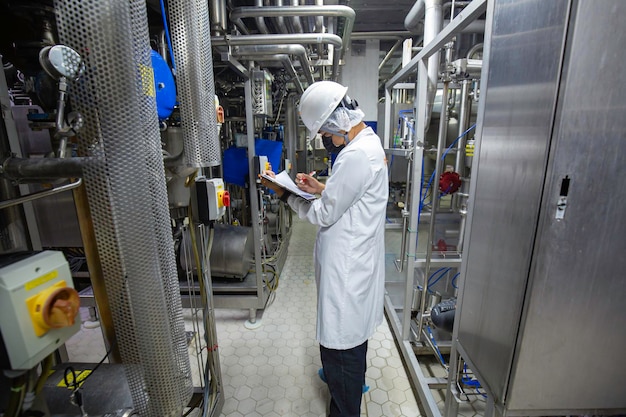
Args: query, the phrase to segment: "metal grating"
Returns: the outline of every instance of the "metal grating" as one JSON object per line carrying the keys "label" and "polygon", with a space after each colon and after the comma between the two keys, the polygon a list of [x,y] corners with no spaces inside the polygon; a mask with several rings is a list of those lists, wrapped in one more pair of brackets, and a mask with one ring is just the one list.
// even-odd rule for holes
{"label": "metal grating", "polygon": [[142,416],[179,416],[191,397],[192,387],[172,240],[154,90],[145,2],[141,0],[55,0],[60,41],[80,52],[87,69],[72,91],[72,104],[84,117],[85,125],[81,133],[79,153],[95,157],[96,163],[86,167],[84,176],[109,299],[120,351],[126,370],[135,409]]}
{"label": "metal grating", "polygon": [[178,93],[184,142],[184,154],[185,162],[188,166],[197,167],[217,166],[221,164],[221,155],[216,116],[211,40],[208,5],[208,1],[188,0],[174,0],[168,2],[171,27],[173,49],[176,66],[176,82]]}

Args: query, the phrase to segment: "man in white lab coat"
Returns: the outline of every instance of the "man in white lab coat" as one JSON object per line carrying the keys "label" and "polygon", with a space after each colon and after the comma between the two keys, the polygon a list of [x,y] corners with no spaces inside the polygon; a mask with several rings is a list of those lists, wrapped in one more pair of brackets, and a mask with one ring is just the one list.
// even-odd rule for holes
{"label": "man in white lab coat", "polygon": [[317,339],[319,343],[324,376],[327,381],[331,396],[330,417],[358,417],[365,378],[367,342],[383,319],[384,277],[384,228],[388,198],[388,178],[385,154],[379,137],[363,122],[364,114],[346,95],[347,88],[331,81],[321,81],[313,84],[304,92],[299,105],[300,115],[312,138],[319,132],[336,147],[345,146],[336,158],[331,175],[325,185],[306,174],[297,174],[296,183],[304,191],[322,196],[311,202],[292,195],[264,180],[263,184],[271,187],[300,217],[319,226],[315,247],[315,271],[318,294]]}

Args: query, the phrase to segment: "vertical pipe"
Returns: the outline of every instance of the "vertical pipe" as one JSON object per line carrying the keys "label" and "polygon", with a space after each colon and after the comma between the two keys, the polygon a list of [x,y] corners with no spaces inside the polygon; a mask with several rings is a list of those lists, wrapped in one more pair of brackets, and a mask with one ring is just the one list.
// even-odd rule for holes
{"label": "vertical pipe", "polygon": [[105,347],[107,351],[110,349],[109,359],[111,363],[121,363],[121,357],[119,349],[109,302],[105,286],[105,281],[100,258],[97,247],[95,232],[88,201],[86,189],[84,183],[81,186],[73,190],[74,199],[78,220],[80,232],[84,247],[90,279],[99,314],[100,321],[105,343]]}
{"label": "vertical pipe", "polygon": [[[441,32],[443,24],[442,0],[425,0],[425,7],[424,30],[424,39],[423,43],[425,47]],[[426,107],[426,130],[429,126],[435,97],[437,90],[437,86],[439,71],[440,57],[440,53],[436,52],[428,60],[428,93]]]}
{"label": "vertical pipe", "polygon": [[[286,130],[285,135],[287,139],[287,155],[292,165],[292,172],[287,171],[293,179],[297,171],[296,160],[296,155],[298,132],[298,126],[296,104],[297,96],[294,94],[290,94],[287,98],[285,118],[286,121],[285,126]],[[306,152],[306,144],[303,148],[304,152]]]}
{"label": "vertical pipe", "polygon": [[222,35],[226,33],[227,24],[226,23],[227,19],[226,2],[225,0],[213,0],[209,2],[210,9],[211,31],[212,36],[218,36]]}
{"label": "vertical pipe", "polygon": [[[460,107],[458,121],[458,135],[461,135],[468,128],[469,122],[469,88],[472,81],[470,80],[463,80],[461,83],[461,90]],[[463,171],[465,167],[463,153],[465,146],[466,140],[465,136],[458,141],[455,165],[455,171],[463,176]]]}
{"label": "vertical pipe", "polygon": [[[461,83],[461,88],[460,107],[458,119],[458,135],[460,135],[468,129],[470,110],[469,93],[471,80],[463,80]],[[458,141],[456,149],[455,170],[462,178],[465,176],[465,163],[464,152],[466,141],[466,137],[463,137]],[[453,209],[458,210],[460,206],[461,197],[456,193],[453,196],[453,203],[452,205]]]}
{"label": "vertical pipe", "polygon": [[[261,242],[262,236],[259,201],[257,189],[257,178],[255,172],[254,159],[255,155],[254,120],[253,106],[252,83],[251,78],[246,78],[244,85],[247,135],[248,144],[249,172],[249,182],[250,186],[249,190],[251,213],[251,217],[250,221],[253,230],[254,242],[255,268],[257,287],[257,300],[263,301],[264,289],[262,265]],[[262,308],[262,301],[258,306]]]}
{"label": "vertical pipe", "polygon": [[447,130],[447,121],[448,81],[443,84],[441,115],[440,120],[436,162],[434,179],[431,191],[433,193],[431,215],[428,237],[424,281],[422,292],[420,307],[420,312],[418,322],[417,334],[421,335],[424,322],[424,314],[426,307],[426,300],[428,285],[428,279],[430,271],[435,224],[436,222],[436,213],[439,203],[438,198],[435,197],[439,189],[439,180],[442,170],[442,162],[441,160],[446,142]]}
{"label": "vertical pipe", "polygon": [[426,104],[428,76],[426,62],[421,59],[418,63],[417,88],[415,106],[418,111],[416,113],[416,127],[415,131],[416,139],[414,143],[412,180],[413,188],[413,192],[411,192],[411,203],[408,209],[410,212],[409,223],[409,227],[407,231],[408,245],[407,255],[408,261],[408,266],[406,269],[406,284],[405,297],[402,326],[402,340],[405,341],[409,340],[411,325],[411,311],[413,302],[413,290],[415,286],[415,259],[417,251],[417,245],[420,208],[420,193],[422,181],[422,171],[424,150],[423,146],[425,137],[425,126],[426,114],[423,110]]}

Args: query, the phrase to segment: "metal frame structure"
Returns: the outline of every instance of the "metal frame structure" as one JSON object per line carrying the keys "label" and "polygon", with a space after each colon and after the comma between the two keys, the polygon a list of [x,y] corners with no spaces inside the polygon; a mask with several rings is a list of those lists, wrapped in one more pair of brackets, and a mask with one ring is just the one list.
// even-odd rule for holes
{"label": "metal frame structure", "polygon": [[[442,381],[426,378],[420,368],[411,343],[411,309],[416,267],[423,266],[427,271],[435,263],[443,263],[460,267],[461,258],[441,260],[431,260],[432,249],[430,244],[425,259],[417,259],[417,231],[419,216],[417,208],[420,204],[420,193],[415,191],[421,184],[421,174],[423,160],[427,114],[425,110],[427,105],[428,59],[442,48],[456,35],[487,10],[487,0],[474,0],[464,9],[400,71],[385,84],[385,125],[390,127],[392,102],[392,90],[399,84],[405,81],[417,71],[417,77],[415,101],[416,135],[412,152],[413,164],[410,181],[413,186],[413,192],[408,193],[411,197],[409,209],[406,213],[408,217],[408,226],[404,225],[409,241],[408,248],[401,256],[406,258],[406,284],[404,305],[402,317],[398,316],[389,297],[385,298],[385,309],[390,321],[392,330],[395,336],[406,364],[408,372],[416,387],[418,394],[428,417],[440,417],[441,415],[431,391],[431,385],[440,387]],[[441,171],[441,155],[443,143],[438,148],[435,178],[439,178]],[[390,129],[386,129],[384,137],[384,147],[388,149],[390,142]],[[435,220],[433,211],[430,221],[430,236],[432,236]],[[424,307],[425,289],[422,293],[422,308]],[[421,335],[421,327],[416,333]],[[423,323],[420,316],[420,327]]]}

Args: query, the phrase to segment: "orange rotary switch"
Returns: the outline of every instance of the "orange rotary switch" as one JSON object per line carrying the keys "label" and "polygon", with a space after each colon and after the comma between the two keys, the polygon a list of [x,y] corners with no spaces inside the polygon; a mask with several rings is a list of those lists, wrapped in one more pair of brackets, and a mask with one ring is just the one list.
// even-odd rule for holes
{"label": "orange rotary switch", "polygon": [[67,287],[65,281],[60,281],[54,285],[27,299],[26,301],[33,324],[36,336],[41,336],[51,329],[67,327],[74,325],[80,304],[79,296],[77,291],[71,287]]}

